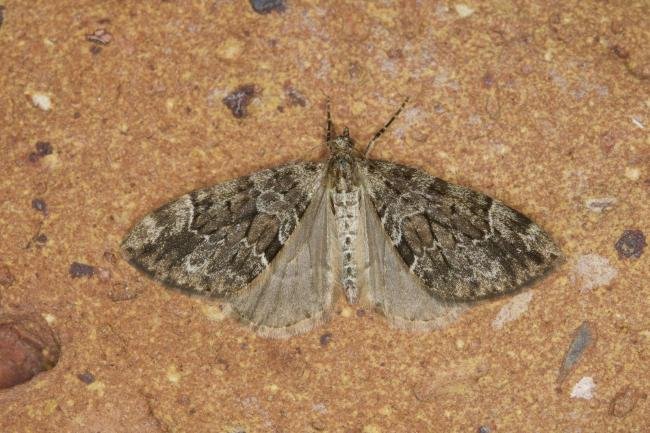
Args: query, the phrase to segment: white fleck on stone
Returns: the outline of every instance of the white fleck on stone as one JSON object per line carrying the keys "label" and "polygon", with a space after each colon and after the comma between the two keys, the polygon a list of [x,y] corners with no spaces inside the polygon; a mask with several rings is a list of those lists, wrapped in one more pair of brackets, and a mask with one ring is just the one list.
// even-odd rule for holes
{"label": "white fleck on stone", "polygon": [[226,96],[228,95],[228,93],[227,89],[221,88],[214,88],[209,91],[209,92],[206,98],[209,106],[213,106],[217,104],[220,104],[222,99]]}
{"label": "white fleck on stone", "polygon": [[460,3],[461,4],[456,4],[454,7],[457,13],[461,18],[465,18],[471,16],[475,11],[474,9],[464,4]]}
{"label": "white fleck on stone", "polygon": [[543,57],[546,62],[548,62],[552,61],[553,57],[553,53],[549,48],[544,54],[544,56]]}
{"label": "white fleck on stone", "polygon": [[597,213],[601,213],[613,207],[617,202],[617,198],[613,197],[598,197],[596,198],[590,198],[585,201],[585,206],[591,211]]}
{"label": "white fleck on stone", "polygon": [[617,270],[610,263],[608,259],[596,254],[587,254],[579,257],[574,268],[574,275],[575,281],[579,286],[580,290],[585,291],[591,290],[595,288],[608,285],[617,275]]}
{"label": "white fleck on stone", "polygon": [[586,376],[579,380],[574,386],[571,391],[570,398],[579,398],[589,400],[593,398],[594,391],[596,386],[592,377]]}
{"label": "white fleck on stone", "polygon": [[499,155],[504,155],[509,152],[510,149],[509,146],[500,141],[496,141],[491,143],[492,151]]}
{"label": "white fleck on stone", "polygon": [[639,179],[641,175],[641,170],[637,167],[626,167],[625,170],[625,176],[629,179],[633,181],[635,181]]}
{"label": "white fleck on stone", "polygon": [[312,406],[312,410],[315,412],[319,413],[323,413],[327,412],[327,408],[325,404],[321,402],[322,403],[317,403]]}
{"label": "white fleck on stone", "polygon": [[175,365],[170,365],[167,370],[166,375],[167,380],[172,383],[176,383],[180,382],[181,378],[181,374],[178,371]]}
{"label": "white fleck on stone", "polygon": [[53,325],[56,321],[56,317],[49,313],[46,313],[42,315],[42,316],[49,325]]}
{"label": "white fleck on stone", "polygon": [[37,92],[31,95],[32,103],[37,107],[45,111],[49,111],[52,107],[51,97],[45,93]]}
{"label": "white fleck on stone", "polygon": [[216,51],[217,56],[223,59],[230,60],[236,59],[238,57],[242,54],[245,48],[245,44],[244,41],[231,37],[229,37],[224,41],[220,44]]}
{"label": "white fleck on stone", "polygon": [[89,385],[85,388],[91,391],[96,392],[101,398],[104,394],[104,392],[106,387],[104,383],[100,381],[97,380]]}
{"label": "white fleck on stone", "polygon": [[631,120],[634,125],[641,129],[645,129],[645,126],[637,116],[631,116]]}
{"label": "white fleck on stone", "polygon": [[201,310],[208,320],[216,322],[220,322],[227,318],[231,310],[229,304],[219,305],[213,305],[207,304],[201,306]]}
{"label": "white fleck on stone", "polygon": [[518,318],[527,311],[529,304],[533,297],[532,291],[527,291],[512,297],[509,302],[502,307],[495,318],[492,323],[492,327],[498,330],[502,328],[505,324]]}
{"label": "white fleck on stone", "polygon": [[347,307],[343,307],[340,314],[342,318],[349,318],[353,316],[354,312],[352,309],[346,306]]}

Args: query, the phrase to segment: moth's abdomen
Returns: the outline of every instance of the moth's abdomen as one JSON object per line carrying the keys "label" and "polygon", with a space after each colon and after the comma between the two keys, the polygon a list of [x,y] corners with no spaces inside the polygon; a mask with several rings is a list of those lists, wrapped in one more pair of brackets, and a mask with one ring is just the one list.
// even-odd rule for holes
{"label": "moth's abdomen", "polygon": [[337,232],[337,236],[341,249],[342,266],[341,281],[345,295],[349,303],[353,304],[357,302],[359,297],[357,283],[358,268],[356,262],[355,247],[358,231],[359,209],[360,202],[359,197],[360,192],[358,188],[354,188],[346,192],[332,192],[331,194],[336,223]]}

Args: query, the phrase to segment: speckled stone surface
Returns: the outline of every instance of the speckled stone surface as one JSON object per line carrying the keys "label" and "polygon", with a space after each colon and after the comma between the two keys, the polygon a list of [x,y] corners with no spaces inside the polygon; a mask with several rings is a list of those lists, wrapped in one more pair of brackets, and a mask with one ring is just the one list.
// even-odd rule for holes
{"label": "speckled stone surface", "polygon": [[[495,2],[380,1],[376,2],[272,1],[257,13],[247,1],[1,1],[0,69],[0,314],[40,314],[58,335],[62,352],[57,366],[22,384],[0,391],[0,432],[338,432],[361,433],[416,432],[644,432],[650,423],[650,251],[643,247],[650,230],[650,5],[647,1]],[[331,323],[287,341],[263,340],[224,316],[218,306],[168,291],[132,269],[118,255],[119,242],[132,224],[152,209],[189,190],[291,160],[323,156],[324,95],[332,97],[334,118],[364,144],[408,94],[412,98],[407,109],[375,149],[374,156],[417,166],[446,179],[487,193],[526,213],[551,233],[566,254],[566,263],[528,292],[481,305],[444,330],[419,335],[392,330],[380,315],[339,305]]]}

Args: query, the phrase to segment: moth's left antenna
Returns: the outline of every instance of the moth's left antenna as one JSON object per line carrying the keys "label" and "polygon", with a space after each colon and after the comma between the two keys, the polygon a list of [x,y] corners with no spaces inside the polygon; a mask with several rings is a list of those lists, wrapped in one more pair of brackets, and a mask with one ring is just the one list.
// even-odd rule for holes
{"label": "moth's left antenna", "polygon": [[326,98],[326,115],[327,119],[326,134],[326,143],[328,143],[332,138],[333,129],[333,125],[331,117],[330,103],[330,99],[328,95]]}
{"label": "moth's left antenna", "polygon": [[409,97],[406,97],[405,99],[397,110],[392,116],[389,120],[381,129],[376,132],[367,145],[364,154],[365,157],[367,157],[372,149],[373,145],[379,138],[387,129],[397,117],[401,112],[409,100]]}

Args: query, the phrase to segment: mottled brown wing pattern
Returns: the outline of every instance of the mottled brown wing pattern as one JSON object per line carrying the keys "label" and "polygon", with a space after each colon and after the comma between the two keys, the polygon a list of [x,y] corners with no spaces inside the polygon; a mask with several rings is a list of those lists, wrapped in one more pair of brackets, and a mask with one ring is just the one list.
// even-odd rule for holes
{"label": "mottled brown wing pattern", "polygon": [[445,300],[470,301],[510,292],[545,274],[562,254],[545,232],[524,215],[500,202],[473,190],[446,182],[417,169],[385,161],[368,159],[360,162],[359,167],[365,189],[381,220],[383,228],[404,262],[433,295]]}
{"label": "mottled brown wing pattern", "polygon": [[222,297],[237,292],[248,284],[268,266],[293,232],[322,182],[324,163],[301,162],[259,171],[243,177],[189,193],[163,206],[142,219],[125,238],[122,244],[122,252],[130,262],[154,278],[171,286],[216,297]]}

